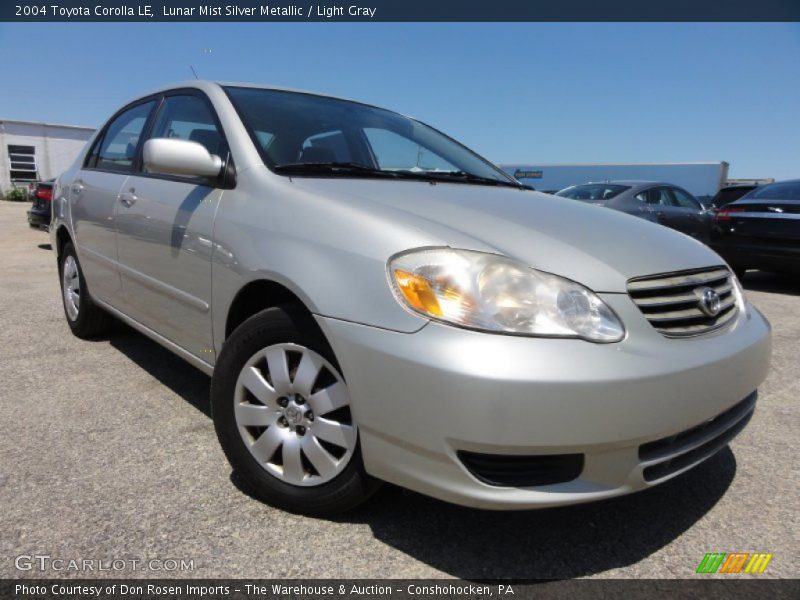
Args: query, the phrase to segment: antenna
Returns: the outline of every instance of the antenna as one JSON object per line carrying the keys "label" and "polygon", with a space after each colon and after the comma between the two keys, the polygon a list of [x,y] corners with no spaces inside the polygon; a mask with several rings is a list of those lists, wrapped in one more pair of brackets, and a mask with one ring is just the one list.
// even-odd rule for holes
{"label": "antenna", "polygon": [[199,78],[193,66],[190,63],[190,68],[195,78],[195,79],[199,79]]}

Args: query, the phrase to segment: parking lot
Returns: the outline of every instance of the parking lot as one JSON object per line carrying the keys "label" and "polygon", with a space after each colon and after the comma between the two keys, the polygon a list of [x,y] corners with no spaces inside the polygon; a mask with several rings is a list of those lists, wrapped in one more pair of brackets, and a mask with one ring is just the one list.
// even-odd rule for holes
{"label": "parking lot", "polygon": [[[462,578],[691,577],[706,552],[769,552],[775,555],[763,577],[797,577],[800,542],[797,443],[800,426],[800,281],[752,272],[746,283],[749,297],[773,322],[774,359],[753,420],[732,445],[687,474],[660,487],[628,497],[576,507],[512,513],[483,512],[450,505],[389,486],[362,509],[337,519],[314,519],[285,513],[253,500],[232,472],[218,445],[209,413],[207,377],[143,336],[121,325],[113,335],[86,343],[71,336],[63,315],[54,258],[47,234],[29,229],[24,216],[29,204],[0,202],[0,329],[3,341],[0,351],[0,537],[3,577],[67,576],[320,577],[458,577]],[[14,558],[23,554],[82,560],[191,560],[194,571],[155,572],[128,568],[118,572],[18,571]]]}

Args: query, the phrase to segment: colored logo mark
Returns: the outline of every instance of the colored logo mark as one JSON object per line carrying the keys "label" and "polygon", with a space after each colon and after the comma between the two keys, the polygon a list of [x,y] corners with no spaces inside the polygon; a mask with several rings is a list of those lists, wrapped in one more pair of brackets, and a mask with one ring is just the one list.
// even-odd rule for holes
{"label": "colored logo mark", "polygon": [[724,573],[728,574],[739,573],[763,573],[766,569],[773,556],[773,553],[707,553],[698,566],[696,572],[708,574],[713,573]]}

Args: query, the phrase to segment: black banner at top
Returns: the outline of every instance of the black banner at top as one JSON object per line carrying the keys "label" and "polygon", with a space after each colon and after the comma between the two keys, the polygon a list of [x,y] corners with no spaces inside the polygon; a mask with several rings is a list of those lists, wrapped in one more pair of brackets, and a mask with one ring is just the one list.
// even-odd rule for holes
{"label": "black banner at top", "polygon": [[210,22],[296,22],[305,21],[328,22],[539,22],[570,21],[609,22],[668,21],[796,21],[800,21],[800,0],[466,0],[326,0],[228,0],[4,0],[0,5],[0,22],[176,22],[187,21]]}

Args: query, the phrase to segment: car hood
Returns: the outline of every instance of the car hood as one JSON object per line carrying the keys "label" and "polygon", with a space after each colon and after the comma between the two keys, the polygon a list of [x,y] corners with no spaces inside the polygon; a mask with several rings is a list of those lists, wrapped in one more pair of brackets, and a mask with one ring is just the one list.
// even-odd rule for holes
{"label": "car hood", "polygon": [[430,236],[431,244],[499,253],[520,261],[533,268],[562,276],[578,282],[598,292],[625,293],[627,280],[634,277],[725,264],[721,258],[700,242],[668,228],[610,209],[528,190],[477,185],[359,179],[293,178],[293,183],[309,192],[362,209],[393,223],[413,227]]}

